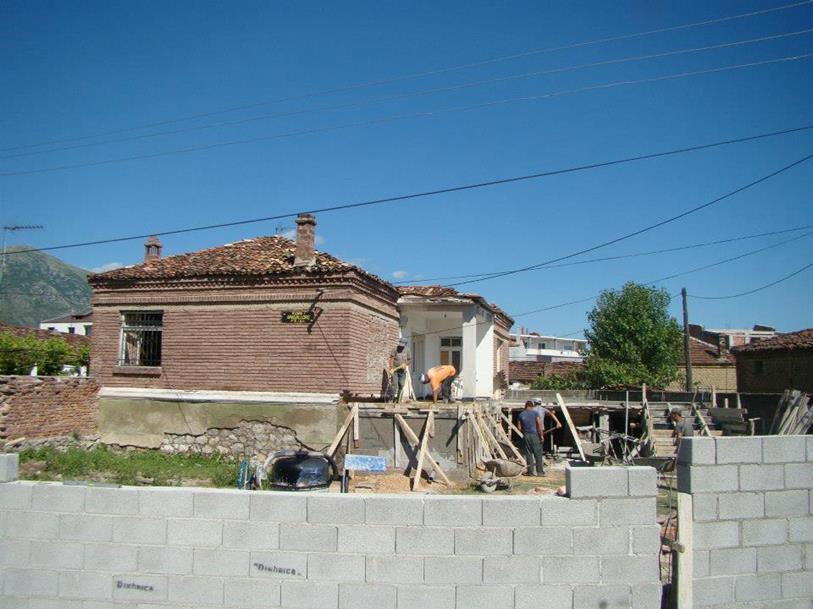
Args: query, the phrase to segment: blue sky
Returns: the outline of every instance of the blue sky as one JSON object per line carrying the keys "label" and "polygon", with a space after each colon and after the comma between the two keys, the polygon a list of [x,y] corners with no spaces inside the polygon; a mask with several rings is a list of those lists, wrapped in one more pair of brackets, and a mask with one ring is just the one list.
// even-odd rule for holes
{"label": "blue sky", "polygon": [[[302,97],[306,94],[558,46],[709,20],[783,5],[781,0],[700,1],[460,2],[8,2],[0,5],[1,161],[0,175],[0,223],[43,223],[45,230],[11,235],[8,242],[44,247],[285,213],[572,166],[813,124],[813,58],[487,106],[492,101],[529,97],[614,82],[647,79],[813,53],[813,32],[707,51],[605,65],[414,96],[403,95],[526,73],[798,32],[813,28],[813,3],[726,22],[533,55],[336,93]],[[555,177],[317,216],[321,248],[393,281],[488,272],[530,265],[600,243],[711,200],[813,152],[813,130],[762,141]],[[657,255],[534,271],[463,286],[516,313],[586,298],[629,281],[649,281],[782,242],[802,232]],[[813,160],[685,219],[575,260],[655,250],[813,224]],[[727,301],[691,300],[691,319],[710,327],[747,327],[760,322],[788,331],[813,326],[807,291],[813,268],[769,290]],[[813,262],[813,234],[728,264],[658,283],[674,294],[684,286],[694,295],[728,295],[758,287]],[[165,255],[195,250],[293,227],[288,220],[164,237]],[[89,269],[141,261],[141,240],[55,251],[62,260]],[[544,333],[569,334],[585,328],[588,302],[515,318],[517,323]],[[255,138],[256,142],[108,164],[92,163]],[[27,171],[82,164],[91,166],[33,173]],[[19,148],[61,139],[57,145]],[[161,131],[182,132],[136,139]],[[243,110],[210,113],[246,104]],[[162,127],[133,128],[168,121]]]}

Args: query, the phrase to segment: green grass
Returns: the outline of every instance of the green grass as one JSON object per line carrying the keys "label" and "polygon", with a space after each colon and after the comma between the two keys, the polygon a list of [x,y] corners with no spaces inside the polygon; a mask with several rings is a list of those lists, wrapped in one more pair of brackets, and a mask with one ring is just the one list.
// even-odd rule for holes
{"label": "green grass", "polygon": [[239,463],[214,456],[166,454],[155,451],[142,451],[123,453],[111,451],[102,445],[91,450],[72,448],[62,451],[51,448],[28,449],[20,453],[20,478],[34,480],[84,480],[132,485],[144,483],[143,479],[151,479],[154,486],[181,486],[186,481],[194,481],[195,485],[203,486],[232,487],[235,483]]}

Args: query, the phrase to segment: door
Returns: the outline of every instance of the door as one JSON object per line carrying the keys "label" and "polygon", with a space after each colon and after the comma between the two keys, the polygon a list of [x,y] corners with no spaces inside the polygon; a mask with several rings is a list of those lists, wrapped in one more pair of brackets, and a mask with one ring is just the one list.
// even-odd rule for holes
{"label": "door", "polygon": [[442,337],[440,349],[440,365],[453,365],[459,376],[462,370],[462,337]]}

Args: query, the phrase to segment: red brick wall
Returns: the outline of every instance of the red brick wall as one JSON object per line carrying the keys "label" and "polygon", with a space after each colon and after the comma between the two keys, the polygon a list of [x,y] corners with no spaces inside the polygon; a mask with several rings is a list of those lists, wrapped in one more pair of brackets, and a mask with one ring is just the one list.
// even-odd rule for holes
{"label": "red brick wall", "polygon": [[94,434],[97,430],[96,401],[99,386],[94,378],[35,377],[21,376],[0,376],[0,419],[6,430],[0,429],[0,439],[16,439],[22,437],[29,439],[65,436],[75,433],[82,435]]}
{"label": "red brick wall", "polygon": [[[736,354],[737,382],[737,387],[740,392],[749,393],[780,393],[786,389],[796,389],[810,393],[813,392],[813,351],[797,350],[799,351],[768,351]],[[761,362],[761,372],[759,371],[757,362]]]}

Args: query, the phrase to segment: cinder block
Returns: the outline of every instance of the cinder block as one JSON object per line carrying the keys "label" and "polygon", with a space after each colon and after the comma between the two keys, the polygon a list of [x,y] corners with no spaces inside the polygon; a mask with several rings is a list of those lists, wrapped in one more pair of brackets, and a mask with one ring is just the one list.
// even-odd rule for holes
{"label": "cinder block", "polygon": [[0,595],[0,609],[100,609],[119,609],[120,605],[114,608],[111,608],[111,603],[108,601],[89,601],[42,598],[16,599],[6,598]]}
{"label": "cinder block", "polygon": [[280,603],[280,583],[270,580],[264,580],[256,579],[227,579],[224,583],[224,601],[226,605],[244,608],[264,608],[276,606]]}
{"label": "cinder block", "polygon": [[307,563],[308,553],[275,552],[252,552],[250,558],[250,573],[252,577],[266,577],[276,579],[301,579],[307,577]]}
{"label": "cinder block", "polygon": [[695,578],[708,577],[710,573],[710,550],[693,550],[693,577]]}
{"label": "cinder block", "polygon": [[424,523],[428,526],[479,526],[483,524],[483,502],[481,498],[471,497],[427,496],[424,501]]}
{"label": "cinder block", "polygon": [[[630,552],[630,529],[626,527],[603,527],[593,528],[576,528],[572,530],[573,536],[573,550],[576,555],[605,556],[613,555],[617,556],[622,555],[627,556]],[[544,554],[555,554],[568,553],[566,547],[564,552],[557,552],[554,545]]]}
{"label": "cinder block", "polygon": [[785,470],[783,465],[772,465],[760,464],[758,465],[743,465],[739,467],[740,490],[747,491],[784,490],[784,484]]}
{"label": "cinder block", "polygon": [[423,497],[402,496],[371,496],[365,497],[365,514],[366,522],[370,524],[415,525],[423,524]]}
{"label": "cinder block", "polygon": [[5,483],[0,486],[0,509],[7,510],[21,510],[30,509],[32,498],[32,491],[33,485],[29,483]]}
{"label": "cinder block", "polygon": [[730,492],[738,490],[738,466],[734,465],[694,466],[678,465],[678,491],[692,494],[701,493],[711,493]]}
{"label": "cinder block", "polygon": [[[30,566],[39,568],[68,569],[81,569],[83,565],[83,557],[84,549],[82,544],[78,542],[42,541],[31,541],[30,554]],[[26,563],[18,562],[18,566]],[[22,556],[18,560],[23,561]]]}
{"label": "cinder block", "polygon": [[57,515],[43,512],[30,512],[17,511],[8,513],[7,522],[7,535],[12,538],[47,539],[54,539],[58,536],[59,530],[59,518]]}
{"label": "cinder block", "polygon": [[69,571],[60,573],[59,578],[59,595],[61,598],[88,599],[97,599],[101,600],[112,599],[112,575],[103,573],[84,571]]}
{"label": "cinder block", "polygon": [[396,609],[396,590],[395,586],[383,584],[368,584],[340,583],[339,588],[339,609]]}
{"label": "cinder block", "polygon": [[813,542],[813,517],[805,517],[803,518],[791,518],[789,521],[789,541],[792,543],[808,542],[807,543]]}
{"label": "cinder block", "polygon": [[485,528],[480,527],[474,528],[454,529],[454,550],[456,555],[476,555],[480,556],[495,555],[509,555],[514,552],[513,541],[513,530],[508,528]]}
{"label": "cinder block", "polygon": [[113,541],[123,543],[154,544],[164,544],[167,540],[167,521],[163,519],[139,517],[125,517],[115,518],[113,522]]}
{"label": "cinder block", "polygon": [[138,570],[146,573],[187,575],[192,573],[193,559],[193,550],[189,548],[167,547],[140,547],[138,551]]}
{"label": "cinder block", "polygon": [[112,537],[113,520],[112,516],[102,515],[72,514],[64,514],[60,516],[59,535],[61,539],[84,541],[111,541]]}
{"label": "cinder block", "polygon": [[806,445],[807,449],[806,450],[807,461],[813,461],[813,436],[808,435],[806,438]]}
{"label": "cinder block", "polygon": [[659,581],[658,583],[639,584],[632,587],[632,609],[661,609],[663,586]]}
{"label": "cinder block", "polygon": [[4,453],[0,455],[0,483],[4,483],[16,481],[18,477],[19,465],[19,456],[15,453]]}
{"label": "cinder block", "polygon": [[541,520],[542,526],[594,526],[598,524],[597,499],[577,499],[549,496],[541,498]]}
{"label": "cinder block", "polygon": [[629,496],[655,496],[657,493],[657,472],[653,467],[635,466],[627,467],[628,477]]}
{"label": "cinder block", "polygon": [[256,520],[291,523],[305,523],[307,519],[307,497],[300,493],[290,492],[275,492],[269,493],[252,493],[250,497],[250,520]]}
{"label": "cinder block", "polygon": [[782,598],[800,598],[805,599],[808,603],[813,596],[813,572],[805,571],[806,572],[785,573],[781,574]]}
{"label": "cinder block", "polygon": [[279,548],[279,523],[252,521],[224,521],[223,526],[223,546],[227,548],[254,550],[274,550]]}
{"label": "cinder block", "polygon": [[51,512],[79,512],[83,510],[85,506],[85,499],[87,488],[83,486],[66,486],[59,483],[40,483],[32,487],[32,509],[37,510]]}
{"label": "cinder block", "polygon": [[450,585],[440,586],[421,586],[401,585],[397,587],[397,605],[398,609],[455,609],[455,587]]}
{"label": "cinder block", "polygon": [[149,517],[188,517],[193,515],[194,509],[194,491],[190,489],[167,487],[156,487],[148,489],[142,489],[138,490],[139,508],[140,514]]}
{"label": "cinder block", "polygon": [[704,607],[712,605],[718,605],[733,602],[734,596],[734,578],[730,576],[724,577],[713,577],[700,579],[696,579],[693,583],[693,607]]}
{"label": "cinder block", "polygon": [[622,559],[615,557],[606,557],[601,559],[601,583],[608,584],[622,582],[629,584],[654,583],[659,581],[659,556],[630,556]]}
{"label": "cinder block", "polygon": [[641,525],[654,524],[656,520],[656,500],[654,496],[644,498],[631,498],[605,499],[599,502],[599,521],[602,528],[611,526],[632,525]]}
{"label": "cinder block", "polygon": [[168,519],[167,524],[167,544],[172,545],[197,547],[206,546],[219,546],[222,542],[222,521],[218,520],[186,519]]}
{"label": "cinder block", "polygon": [[576,585],[573,592],[574,594],[573,605],[574,609],[594,609],[598,607],[631,607],[631,590],[629,585],[616,584],[614,585]]}
{"label": "cinder block", "polygon": [[[535,527],[521,527],[514,530],[513,554],[548,555],[553,554],[564,555],[573,553],[573,529],[564,527]],[[587,530],[596,531],[600,529],[593,528]]]}
{"label": "cinder block", "polygon": [[581,584],[598,584],[600,580],[600,559],[594,556],[576,557],[544,556],[542,560],[542,580],[544,584],[572,583],[577,581]]}
{"label": "cinder block", "polygon": [[232,519],[249,519],[249,493],[232,490],[214,490],[212,491],[195,491],[194,496],[194,513],[196,517]]}
{"label": "cinder block", "polygon": [[431,584],[480,584],[483,580],[483,558],[472,556],[429,556],[424,559],[424,581]]}
{"label": "cinder block", "polygon": [[[41,566],[33,564],[31,557],[31,548],[32,542],[25,540],[19,540],[5,539],[0,536],[0,567],[7,567],[11,566],[15,567],[23,565],[30,566]],[[48,547],[44,544],[38,544],[43,548]],[[73,568],[81,568],[81,558],[78,567]],[[0,575],[0,586],[2,582],[2,578]],[[81,545],[79,549],[81,557]],[[49,565],[40,565],[44,567]],[[56,568],[60,568],[58,564]],[[52,544],[48,543],[49,547]]]}
{"label": "cinder block", "polygon": [[365,582],[365,557],[361,555],[342,555],[331,553],[316,553],[308,555],[308,573],[307,577],[309,581],[320,580],[327,580],[343,582]]}
{"label": "cinder block", "polygon": [[138,489],[136,489],[92,487],[87,490],[85,501],[85,510],[90,513],[117,514],[125,515],[128,514],[137,514],[139,511]]}
{"label": "cinder block", "polygon": [[813,462],[807,463],[790,463],[785,465],[785,486],[789,489],[808,489],[813,488]]}
{"label": "cinder block", "polygon": [[628,482],[628,475],[626,469],[621,467],[602,467],[572,466],[568,464],[566,468],[566,481],[568,496],[572,498],[621,497],[627,496],[629,491]]}
{"label": "cinder block", "polygon": [[763,448],[763,458],[765,463],[780,463],[803,462],[806,460],[806,441],[805,436],[766,436],[762,438]]}
{"label": "cinder block", "polygon": [[757,555],[756,548],[728,548],[726,549],[714,549],[710,550],[710,576],[756,573],[757,569]]}
{"label": "cinder block", "polygon": [[281,606],[286,607],[308,609],[338,609],[338,583],[285,580],[281,584]]}
{"label": "cinder block", "polygon": [[757,549],[757,568],[758,572],[788,572],[802,569],[802,546],[798,545],[778,545],[761,547]]}
{"label": "cinder block", "polygon": [[804,546],[805,562],[805,570],[813,571],[813,544],[808,544]]}
{"label": "cinder block", "polygon": [[[156,576],[121,574],[113,577],[113,597],[116,601],[151,602],[160,602],[166,600],[168,595],[168,578],[163,576]],[[118,602],[110,605],[110,609],[123,606]],[[91,606],[85,605],[87,609]]]}
{"label": "cinder block", "polygon": [[483,526],[540,526],[540,500],[535,497],[500,497],[483,499]]}
{"label": "cinder block", "polygon": [[136,571],[138,562],[137,551],[137,546],[120,544],[86,544],[84,550],[84,569],[94,571]]}
{"label": "cinder block", "polygon": [[767,574],[738,576],[735,581],[735,601],[742,602],[768,600],[778,600],[781,596],[781,578],[779,573],[769,573]]}
{"label": "cinder block", "polygon": [[308,522],[314,524],[359,524],[364,523],[364,497],[351,495],[336,495],[329,494],[325,495],[308,497],[307,510]]}
{"label": "cinder block", "polygon": [[338,551],[365,554],[395,554],[395,527],[389,526],[347,525],[339,525],[338,530]]}
{"label": "cinder block", "polygon": [[193,574],[203,576],[244,577],[249,577],[250,552],[241,550],[229,550],[220,548],[212,549],[201,549],[195,548],[193,555]]}
{"label": "cinder block", "polygon": [[719,495],[719,518],[723,520],[746,519],[762,518],[765,514],[765,496],[761,493],[725,493]]}
{"label": "cinder block", "polygon": [[186,603],[194,606],[199,605],[222,605],[224,593],[224,582],[222,578],[216,577],[170,576],[169,581],[169,587],[168,600],[173,603]]}
{"label": "cinder block", "polygon": [[787,491],[778,491],[765,493],[765,515],[769,517],[782,517],[805,516],[809,514],[809,492],[806,490],[791,490]]}
{"label": "cinder block", "polygon": [[759,437],[721,437],[714,438],[716,451],[716,462],[719,464],[731,464],[762,463],[762,439]]}
{"label": "cinder block", "polygon": [[660,532],[660,526],[656,524],[655,525],[631,527],[632,539],[632,552],[637,555],[644,554],[659,554],[661,545]]}
{"label": "cinder block", "polygon": [[716,448],[714,438],[698,437],[682,438],[678,450],[677,461],[682,464],[693,465],[711,465],[716,463]]}
{"label": "cinder block", "polygon": [[707,494],[697,494],[692,497],[692,505],[693,517],[695,521],[704,521],[717,520],[719,516],[718,513],[718,494],[713,493]]}
{"label": "cinder block", "polygon": [[366,556],[366,581],[374,583],[388,583],[419,584],[423,582],[424,568],[424,557],[410,556]]}
{"label": "cinder block", "polygon": [[[466,585],[461,585],[457,587],[456,609],[514,609],[514,592],[513,587],[506,585],[472,586]],[[546,607],[550,606],[546,602]]]}
{"label": "cinder block", "polygon": [[538,609],[543,606],[547,609],[572,609],[573,603],[573,595],[572,588],[568,585],[554,585],[522,584],[515,587],[515,609]]}
{"label": "cinder block", "polygon": [[[786,542],[788,534],[788,524],[786,520],[780,519],[766,519],[764,520],[743,521],[742,526],[742,546],[749,546],[778,545]],[[697,539],[697,531],[695,527],[695,539]]]}
{"label": "cinder block", "polygon": [[694,523],[694,545],[695,549],[710,549],[730,547],[739,547],[739,526],[737,521],[721,521],[717,522]]}
{"label": "cinder block", "polygon": [[337,527],[324,525],[292,524],[288,524],[280,529],[280,550],[336,552],[337,548]]}
{"label": "cinder block", "polygon": [[46,596],[55,597],[58,593],[58,574],[54,571],[35,569],[9,569],[4,572],[3,583],[3,596],[10,596],[31,597]]}
{"label": "cinder block", "polygon": [[540,560],[539,556],[489,556],[484,558],[483,569],[483,582],[487,584],[518,583],[541,583]]}
{"label": "cinder block", "polygon": [[448,528],[410,527],[397,527],[396,532],[396,554],[428,555],[446,555],[454,553],[454,535],[453,530]]}

